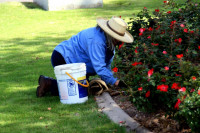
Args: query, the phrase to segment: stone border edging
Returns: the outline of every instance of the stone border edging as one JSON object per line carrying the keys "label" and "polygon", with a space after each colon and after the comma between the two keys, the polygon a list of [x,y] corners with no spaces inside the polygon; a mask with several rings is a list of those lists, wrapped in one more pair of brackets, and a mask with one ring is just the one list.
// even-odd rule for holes
{"label": "stone border edging", "polygon": [[123,121],[123,124],[121,125],[125,126],[128,132],[135,131],[137,133],[152,133],[147,129],[143,127],[136,121],[132,118],[119,107],[111,97],[108,92],[104,92],[103,94],[99,96],[95,96],[96,100],[97,103],[102,112],[106,114],[114,123],[121,124]]}

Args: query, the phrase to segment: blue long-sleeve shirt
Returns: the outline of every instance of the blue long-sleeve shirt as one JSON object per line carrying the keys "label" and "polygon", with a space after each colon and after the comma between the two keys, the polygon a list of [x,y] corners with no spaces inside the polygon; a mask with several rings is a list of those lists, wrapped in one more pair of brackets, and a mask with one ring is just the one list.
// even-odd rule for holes
{"label": "blue long-sleeve shirt", "polygon": [[81,62],[86,64],[86,72],[90,74],[98,74],[101,78],[103,80],[108,84],[108,83],[113,85],[117,80],[117,78],[114,78],[112,73],[111,70],[111,63],[113,59],[114,55],[114,51],[110,51],[107,47],[106,42],[106,38],[104,32],[100,28],[94,27],[93,28],[89,28],[84,30],[73,36],[68,40],[62,42],[58,45],[54,49],[61,54],[64,58],[67,64],[72,63],[81,63]]}

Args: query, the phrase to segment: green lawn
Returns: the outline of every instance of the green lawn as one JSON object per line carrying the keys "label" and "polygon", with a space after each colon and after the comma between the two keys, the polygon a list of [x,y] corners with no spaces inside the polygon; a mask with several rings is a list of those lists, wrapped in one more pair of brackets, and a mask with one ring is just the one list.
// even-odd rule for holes
{"label": "green lawn", "polygon": [[[50,57],[54,47],[62,41],[67,39],[81,30],[96,25],[96,17],[102,17],[109,18],[112,16],[121,16],[126,20],[142,9],[144,6],[151,10],[153,10],[161,5],[164,1],[156,0],[152,1],[148,0],[104,0],[104,4],[103,8],[81,9],[62,11],[45,11],[33,4],[24,4],[15,2],[11,3],[0,3],[0,132],[7,133],[13,132],[18,133],[24,133],[28,132],[39,133],[51,132],[55,133],[62,132],[108,132],[125,132],[125,128],[119,126],[113,123],[103,114],[99,112],[96,104],[92,97],[90,97],[87,103],[76,105],[65,105],[61,104],[58,97],[52,97],[36,98],[35,92],[38,82],[38,78],[41,74],[55,78],[52,66],[51,67]],[[51,111],[47,109],[51,107]]]}

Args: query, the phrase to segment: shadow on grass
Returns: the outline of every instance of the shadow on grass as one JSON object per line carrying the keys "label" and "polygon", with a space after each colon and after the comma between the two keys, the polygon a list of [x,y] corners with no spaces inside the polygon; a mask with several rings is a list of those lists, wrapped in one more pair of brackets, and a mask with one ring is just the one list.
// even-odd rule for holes
{"label": "shadow on grass", "polygon": [[[1,57],[0,64],[0,69],[1,73],[0,78],[0,86],[1,90],[0,97],[0,114],[1,132],[14,132],[18,133],[23,132],[58,132],[87,132],[86,129],[90,132],[108,132],[111,130],[116,130],[113,128],[118,128],[118,132],[124,132],[122,127],[113,126],[107,118],[102,114],[97,112],[96,105],[91,97],[86,103],[78,105],[64,105],[60,103],[59,97],[53,97],[49,96],[42,98],[36,98],[36,88],[38,84],[38,78],[41,73],[47,76],[53,76],[54,74],[53,69],[50,62],[50,57],[53,50],[56,45],[62,41],[68,39],[64,37],[36,37],[32,39],[20,38],[14,38],[10,40],[0,40],[2,46],[2,50],[6,53]],[[47,109],[51,106],[51,110]]]}
{"label": "shadow on grass", "polygon": [[16,85],[17,89],[19,86],[27,88],[28,87],[33,86],[37,86],[37,82],[39,75],[43,74],[49,76],[54,76],[53,67],[51,66],[51,62],[50,60],[53,49],[54,50],[55,46],[59,44],[62,41],[67,40],[66,38],[62,37],[36,37],[36,38],[29,40],[31,39],[19,38],[14,38],[10,40],[0,40],[1,44],[4,44],[4,46],[1,46],[3,51],[5,51],[5,54],[1,56],[0,65],[0,72],[1,70],[0,81],[1,95],[5,95],[3,93],[10,87],[14,87],[14,89]]}
{"label": "shadow on grass", "polygon": [[21,2],[23,5],[29,9],[38,9],[43,10],[46,11],[36,3],[30,2]]}

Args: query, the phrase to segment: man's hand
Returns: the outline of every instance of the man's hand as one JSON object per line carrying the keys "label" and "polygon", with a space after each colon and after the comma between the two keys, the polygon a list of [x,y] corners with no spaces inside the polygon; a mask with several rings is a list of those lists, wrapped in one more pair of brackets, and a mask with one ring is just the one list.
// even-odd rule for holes
{"label": "man's hand", "polygon": [[126,83],[125,82],[121,80],[117,80],[114,85],[119,87],[122,88],[127,88],[128,87]]}
{"label": "man's hand", "polygon": [[121,80],[117,80],[114,85],[117,86],[118,86],[118,85],[120,81]]}

